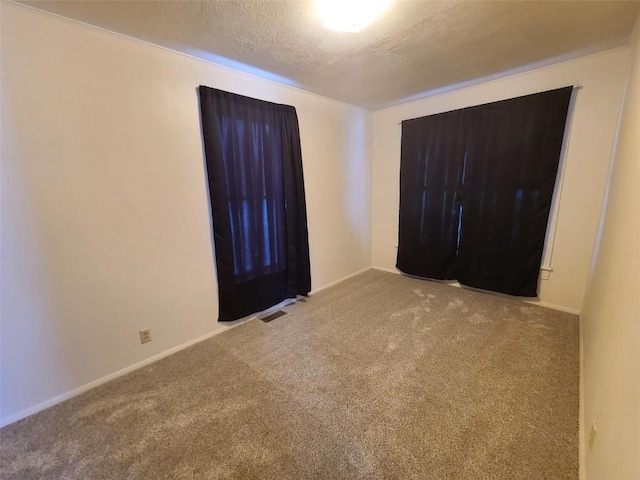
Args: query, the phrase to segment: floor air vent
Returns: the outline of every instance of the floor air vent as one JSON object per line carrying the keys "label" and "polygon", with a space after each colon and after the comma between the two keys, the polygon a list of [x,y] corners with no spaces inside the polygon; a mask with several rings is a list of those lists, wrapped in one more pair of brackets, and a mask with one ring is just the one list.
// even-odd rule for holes
{"label": "floor air vent", "polygon": [[271,321],[283,316],[287,313],[281,310],[277,310],[279,311],[274,312],[263,317],[261,317],[261,320],[266,323],[271,322]]}

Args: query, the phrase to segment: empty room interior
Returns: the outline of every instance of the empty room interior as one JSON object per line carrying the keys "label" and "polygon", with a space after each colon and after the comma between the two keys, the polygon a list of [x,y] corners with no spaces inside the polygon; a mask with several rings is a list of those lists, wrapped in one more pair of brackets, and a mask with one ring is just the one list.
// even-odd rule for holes
{"label": "empty room interior", "polygon": [[640,479],[640,1],[556,1],[414,0],[112,1],[0,1],[1,170],[0,469],[1,479]]}

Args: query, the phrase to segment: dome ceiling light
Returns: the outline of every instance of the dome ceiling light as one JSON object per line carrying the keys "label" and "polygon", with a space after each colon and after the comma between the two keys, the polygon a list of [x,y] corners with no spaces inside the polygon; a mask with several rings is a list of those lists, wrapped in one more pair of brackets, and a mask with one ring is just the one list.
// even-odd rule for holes
{"label": "dome ceiling light", "polygon": [[324,26],[331,29],[339,31],[355,33],[360,31],[379,17],[390,8],[392,0],[316,0],[316,6],[317,12]]}

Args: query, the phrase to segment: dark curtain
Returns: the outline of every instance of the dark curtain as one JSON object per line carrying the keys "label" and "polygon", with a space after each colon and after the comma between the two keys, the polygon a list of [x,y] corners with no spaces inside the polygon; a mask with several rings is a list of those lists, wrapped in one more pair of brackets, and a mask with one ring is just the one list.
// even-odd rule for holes
{"label": "dark curtain", "polygon": [[520,296],[537,297],[538,278],[547,226],[563,139],[572,86],[562,89],[526,96],[473,108],[468,111],[469,124],[466,171],[463,198],[463,211],[457,270],[459,282],[468,286]]}
{"label": "dark curtain", "polygon": [[402,137],[398,268],[405,273],[435,279],[456,279],[465,285],[514,295],[532,297],[537,296],[538,277],[572,87],[560,89],[403,122]]}
{"label": "dark curtain", "polygon": [[455,270],[459,229],[461,192],[465,163],[466,136],[460,133],[465,132],[463,111],[459,110],[402,122],[400,189],[399,240],[397,262],[397,268],[408,274],[438,279],[454,279],[456,274]]}
{"label": "dark curtain", "polygon": [[285,299],[307,294],[311,289],[307,223],[301,152],[297,115],[294,107],[267,102],[202,86],[199,90],[202,128],[212,214],[215,250],[219,288],[219,321],[231,321],[266,309]]}

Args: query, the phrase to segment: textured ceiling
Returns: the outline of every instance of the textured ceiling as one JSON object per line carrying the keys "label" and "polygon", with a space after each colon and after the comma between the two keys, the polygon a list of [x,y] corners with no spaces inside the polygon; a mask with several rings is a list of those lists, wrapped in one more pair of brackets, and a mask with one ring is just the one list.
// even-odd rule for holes
{"label": "textured ceiling", "polygon": [[388,14],[358,33],[342,33],[325,29],[316,17],[314,1],[88,1],[22,1],[29,5],[150,42],[255,73],[329,97],[373,109],[396,104],[425,92],[494,75],[551,59],[600,50],[627,43],[640,9],[640,1],[419,1],[396,0]]}

